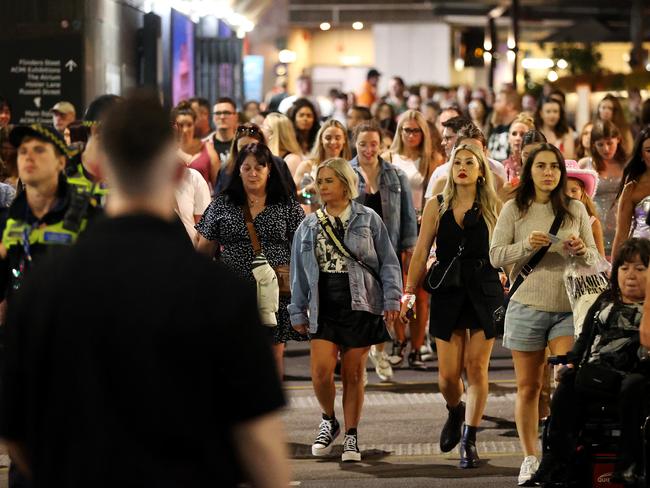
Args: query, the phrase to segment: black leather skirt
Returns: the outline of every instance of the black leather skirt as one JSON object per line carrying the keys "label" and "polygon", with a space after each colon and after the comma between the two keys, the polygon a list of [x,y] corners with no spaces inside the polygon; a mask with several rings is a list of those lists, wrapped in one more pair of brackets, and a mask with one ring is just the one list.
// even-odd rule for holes
{"label": "black leather skirt", "polygon": [[349,283],[348,273],[319,273],[319,303],[318,328],[316,334],[312,335],[312,339],[326,340],[345,348],[353,348],[366,347],[391,340],[385,325],[383,316],[361,311],[351,310],[351,304],[352,300]]}

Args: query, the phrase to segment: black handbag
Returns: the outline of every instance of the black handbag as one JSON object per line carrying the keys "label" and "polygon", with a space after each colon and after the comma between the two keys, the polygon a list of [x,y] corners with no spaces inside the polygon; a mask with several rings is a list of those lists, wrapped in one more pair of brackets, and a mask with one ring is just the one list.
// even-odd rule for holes
{"label": "black handbag", "polygon": [[[504,330],[505,316],[510,299],[525,279],[534,269],[539,263],[548,251],[549,245],[538,250],[522,268],[508,292],[503,305],[494,310],[492,317],[494,327],[498,334],[502,334]],[[561,225],[562,221],[560,217],[556,215],[548,233],[556,235]]]}
{"label": "black handbag", "polygon": [[462,287],[461,264],[460,260],[466,241],[463,237],[457,253],[445,268],[438,262],[434,263],[428,271],[423,283],[424,290],[431,294],[454,290]]}

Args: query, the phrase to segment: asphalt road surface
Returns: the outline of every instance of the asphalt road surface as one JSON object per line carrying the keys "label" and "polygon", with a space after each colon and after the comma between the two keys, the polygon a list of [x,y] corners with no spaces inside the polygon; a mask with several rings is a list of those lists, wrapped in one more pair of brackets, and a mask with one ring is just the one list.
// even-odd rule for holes
{"label": "asphalt road surface", "polygon": [[[445,402],[437,387],[437,361],[428,362],[426,371],[411,371],[406,365],[395,369],[394,379],[388,383],[382,383],[368,362],[368,382],[362,419],[359,428],[359,443],[362,454],[362,463],[340,463],[342,435],[336,440],[337,445],[329,458],[317,459],[311,456],[311,444],[316,435],[321,413],[310,382],[308,344],[288,344],[285,377],[289,405],[284,414],[289,441],[293,472],[293,486],[310,487],[362,488],[397,487],[515,487],[522,455],[514,424],[515,383],[510,353],[496,345],[490,364],[490,393],[482,424],[477,437],[477,446],[483,463],[478,469],[461,470],[458,466],[459,454],[457,449],[449,453],[441,453],[439,447],[439,434],[446,417]],[[337,382],[337,418],[343,419],[340,383]]]}

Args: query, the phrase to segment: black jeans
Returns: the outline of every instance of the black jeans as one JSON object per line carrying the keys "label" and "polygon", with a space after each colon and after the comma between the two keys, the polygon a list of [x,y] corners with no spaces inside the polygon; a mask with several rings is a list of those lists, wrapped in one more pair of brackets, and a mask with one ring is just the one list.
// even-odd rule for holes
{"label": "black jeans", "polygon": [[[552,399],[551,406],[551,419],[547,432],[548,447],[551,453],[565,459],[571,459],[576,449],[578,433],[584,422],[584,413],[590,403],[608,401],[601,398],[596,398],[582,393],[575,388],[575,371],[569,370],[563,375]],[[641,460],[642,447],[641,427],[645,412],[645,402],[646,376],[636,373],[630,373],[625,376],[621,384],[620,391],[612,399],[616,399],[621,427],[620,454],[622,463],[628,465],[633,462]]]}

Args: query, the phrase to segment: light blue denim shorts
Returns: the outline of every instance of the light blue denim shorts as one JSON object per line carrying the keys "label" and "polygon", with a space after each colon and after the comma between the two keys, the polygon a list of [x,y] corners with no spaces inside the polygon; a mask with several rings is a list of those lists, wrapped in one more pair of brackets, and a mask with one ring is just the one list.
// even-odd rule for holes
{"label": "light blue denim shorts", "polygon": [[569,336],[573,337],[574,333],[573,316],[571,312],[550,312],[540,311],[510,299],[505,318],[503,346],[512,350],[528,352],[542,350],[547,346],[548,342],[558,337]]}

